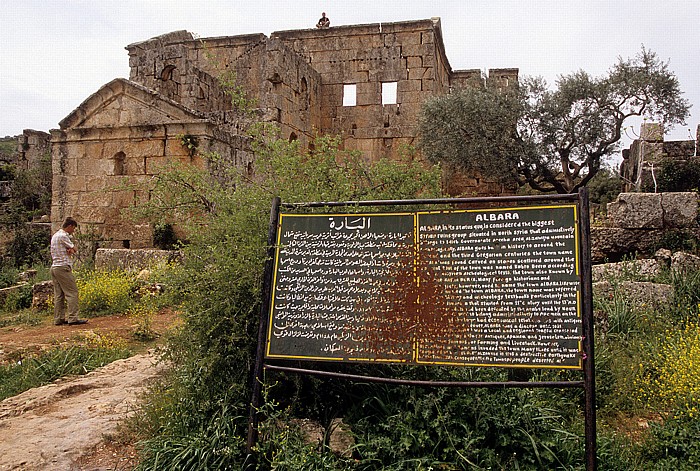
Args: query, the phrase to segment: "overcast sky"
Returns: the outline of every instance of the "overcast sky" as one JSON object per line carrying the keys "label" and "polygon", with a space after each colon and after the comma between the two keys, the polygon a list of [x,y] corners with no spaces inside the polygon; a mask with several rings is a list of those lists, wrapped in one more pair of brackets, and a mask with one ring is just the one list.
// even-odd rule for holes
{"label": "overcast sky", "polygon": [[[693,105],[689,122],[667,134],[667,139],[693,139],[700,120],[700,36],[700,0],[584,0],[436,0],[432,1],[392,0],[351,1],[261,0],[3,0],[0,59],[0,136],[20,134],[23,129],[49,130],[104,84],[118,77],[128,78],[129,70],[126,45],[172,31],[185,29],[201,37],[224,36],[308,28],[313,27],[321,12],[326,11],[332,26],[425,19],[440,17],[447,56],[453,69],[519,68],[521,75],[544,76],[551,85],[561,75],[582,69],[596,76],[604,74],[620,57],[632,57],[644,47],[657,53],[678,76],[684,95]],[[629,133],[638,132],[638,122]]]}

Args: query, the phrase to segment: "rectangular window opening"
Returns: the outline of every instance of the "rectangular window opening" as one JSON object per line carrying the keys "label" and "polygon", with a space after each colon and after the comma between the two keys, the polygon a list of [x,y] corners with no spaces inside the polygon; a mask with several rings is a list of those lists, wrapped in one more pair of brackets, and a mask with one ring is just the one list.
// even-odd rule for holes
{"label": "rectangular window opening", "polygon": [[397,82],[382,82],[382,104],[385,105],[397,104]]}
{"label": "rectangular window opening", "polygon": [[344,84],[343,91],[343,106],[356,106],[356,84]]}

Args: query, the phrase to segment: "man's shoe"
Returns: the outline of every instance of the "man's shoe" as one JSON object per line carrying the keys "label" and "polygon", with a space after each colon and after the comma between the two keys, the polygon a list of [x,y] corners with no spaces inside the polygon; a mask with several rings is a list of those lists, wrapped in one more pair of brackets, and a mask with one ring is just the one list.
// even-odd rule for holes
{"label": "man's shoe", "polygon": [[57,326],[68,324],[67,320],[61,319],[54,322],[54,325]]}
{"label": "man's shoe", "polygon": [[79,325],[88,323],[88,320],[84,319],[77,319],[79,320],[67,322],[67,324],[71,326],[75,325]]}

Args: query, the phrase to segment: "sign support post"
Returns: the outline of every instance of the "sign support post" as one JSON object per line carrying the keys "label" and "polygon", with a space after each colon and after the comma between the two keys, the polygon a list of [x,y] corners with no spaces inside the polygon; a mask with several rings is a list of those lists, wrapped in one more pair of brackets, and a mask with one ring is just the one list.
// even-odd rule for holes
{"label": "sign support post", "polygon": [[[253,373],[247,449],[250,460],[256,440],[264,370],[425,387],[546,388],[584,388],[585,400],[585,470],[596,471],[596,428],[592,288],[588,191],[584,188],[577,194],[560,195],[282,204],[278,197],[273,201],[268,238],[268,258],[265,267],[256,359]],[[427,381],[345,374],[320,368],[291,367],[289,361],[311,361],[523,368],[564,368],[581,370],[581,381],[519,381],[485,382]],[[464,209],[387,212],[356,212],[360,206],[410,206],[448,205]],[[353,213],[279,213],[281,207],[296,208],[354,207]]]}

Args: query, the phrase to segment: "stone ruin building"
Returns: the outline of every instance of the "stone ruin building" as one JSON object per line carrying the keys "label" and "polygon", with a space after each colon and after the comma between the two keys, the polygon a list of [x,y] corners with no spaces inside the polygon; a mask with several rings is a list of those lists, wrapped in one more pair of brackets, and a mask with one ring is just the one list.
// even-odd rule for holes
{"label": "stone ruin building", "polygon": [[[50,134],[40,131],[25,129],[21,135],[15,136],[8,136],[4,138],[0,138],[0,165],[11,165],[20,170],[26,171],[31,170],[41,170],[44,166],[47,172],[50,164]],[[0,202],[6,201],[10,198],[12,181],[8,181],[0,180]]]}
{"label": "stone ruin building", "polygon": [[[120,210],[133,204],[141,195],[124,188],[123,182],[144,182],[176,160],[206,165],[198,154],[213,151],[247,169],[253,161],[241,124],[242,116],[234,110],[218,79],[223,71],[234,71],[239,87],[255,102],[260,117],[279,126],[282,138],[299,141],[306,149],[317,134],[341,135],[344,149],[360,151],[368,161],[403,158],[401,150],[416,143],[419,111],[424,100],[460,87],[482,86],[486,80],[495,81],[500,88],[517,84],[518,69],[492,69],[486,79],[480,70],[452,70],[445,52],[439,18],[425,20],[274,32],[269,36],[258,34],[198,39],[187,31],[177,31],[127,46],[130,68],[129,80],[118,78],[104,85],[59,123],[60,129],[51,131],[53,174],[52,222],[55,230],[66,216],[73,216],[97,236],[102,247],[123,248],[152,247],[152,229],[147,225],[122,224]],[[465,179],[459,184],[470,186],[470,194],[494,194],[499,188],[477,179]]]}
{"label": "stone ruin building", "polygon": [[664,163],[670,160],[683,162],[695,160],[700,163],[700,124],[696,130],[696,140],[671,141],[664,141],[664,130],[662,125],[658,123],[644,123],[641,127],[640,138],[633,141],[629,149],[622,150],[623,160],[619,170],[623,181],[623,192],[636,192],[643,191],[655,193],[654,172],[658,173]]}

